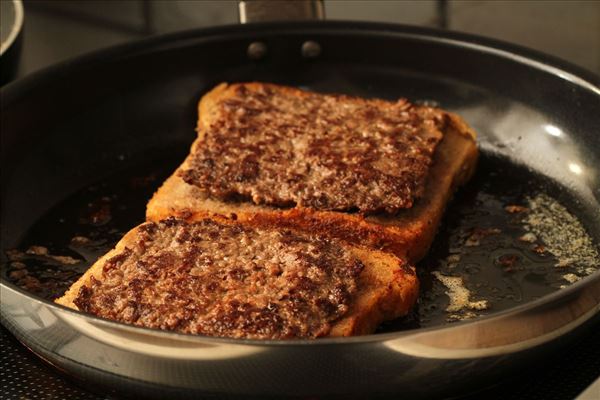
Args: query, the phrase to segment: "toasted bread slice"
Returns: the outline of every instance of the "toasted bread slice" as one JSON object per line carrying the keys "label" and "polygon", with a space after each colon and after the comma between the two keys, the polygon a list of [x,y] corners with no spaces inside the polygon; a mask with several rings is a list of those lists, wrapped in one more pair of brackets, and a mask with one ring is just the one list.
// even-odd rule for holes
{"label": "toasted bread slice", "polygon": [[[147,205],[147,219],[157,221],[173,215],[182,218],[196,218],[216,215],[262,226],[286,227],[319,233],[344,240],[350,243],[391,252],[414,263],[425,255],[433,239],[447,203],[458,186],[468,181],[475,169],[478,153],[473,130],[457,115],[439,110],[445,117],[441,141],[437,145],[427,172],[421,196],[415,199],[412,207],[398,210],[395,214],[381,214],[365,215],[360,213],[331,210],[321,210],[310,207],[297,206],[290,208],[255,203],[251,201],[228,201],[216,198],[198,187],[185,182],[180,175],[193,167],[192,162],[195,152],[202,152],[206,129],[223,117],[218,111],[217,104],[234,96],[237,85],[221,84],[203,97],[199,104],[198,138],[192,146],[191,154],[172,176],[168,178]],[[306,92],[296,89],[269,85],[271,90],[282,91],[291,96],[306,96]],[[244,84],[252,90],[264,84],[258,83]],[[376,100],[375,107],[385,107],[385,102]],[[343,98],[342,101],[353,102],[353,98]]]}
{"label": "toasted bread slice", "polygon": [[144,223],[128,232],[114,249],[101,258],[56,302],[62,305],[110,319],[142,326],[195,334],[266,339],[282,339],[356,335],[372,333],[382,321],[394,319],[404,315],[410,310],[417,298],[418,283],[414,269],[394,255],[349,245],[312,234],[249,227],[224,219],[190,219],[186,222],[172,218],[164,221]]}

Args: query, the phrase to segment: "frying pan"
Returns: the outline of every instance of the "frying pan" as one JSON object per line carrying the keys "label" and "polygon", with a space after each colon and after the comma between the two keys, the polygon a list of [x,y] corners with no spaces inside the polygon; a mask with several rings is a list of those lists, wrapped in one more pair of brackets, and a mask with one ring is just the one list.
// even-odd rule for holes
{"label": "frying pan", "polygon": [[[500,157],[555,183],[596,242],[600,239],[600,93],[598,77],[559,60],[508,44],[463,34],[407,26],[353,22],[314,21],[240,25],[205,29],[158,37],[102,51],[45,70],[2,88],[1,252],[17,247],[30,229],[53,206],[90,184],[139,164],[153,162],[176,148],[186,148],[193,140],[197,99],[218,82],[258,80],[372,97],[432,100],[464,116],[479,134],[479,143],[484,157]],[[593,324],[600,309],[600,273],[596,272],[568,287],[519,306],[472,321],[357,337],[285,342],[208,338],[133,327],[85,315],[53,304],[1,278],[2,322],[21,342],[54,366],[84,380],[147,398],[196,398],[200,395],[251,395],[262,398],[284,394],[302,397],[317,395],[346,398],[350,395],[425,397],[456,395],[496,382],[549,354]],[[550,125],[562,134],[558,140],[543,129]],[[577,163],[579,174],[570,170],[566,163]]]}

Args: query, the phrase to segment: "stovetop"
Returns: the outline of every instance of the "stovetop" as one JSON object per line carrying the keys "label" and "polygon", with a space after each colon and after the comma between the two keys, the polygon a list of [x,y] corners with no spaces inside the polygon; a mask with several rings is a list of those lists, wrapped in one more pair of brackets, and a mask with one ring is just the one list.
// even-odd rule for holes
{"label": "stovetop", "polygon": [[[577,397],[600,376],[600,341],[597,336],[600,331],[600,323],[595,323],[594,326],[588,327],[580,339],[547,358],[543,362],[524,373],[518,373],[507,381],[477,393],[462,397],[461,400],[572,400],[600,400],[600,386],[597,393],[587,393],[582,397]],[[94,400],[117,400],[131,398],[123,393],[105,395],[112,390],[91,386],[88,382],[78,381],[58,370],[41,360],[16,340],[5,328],[0,327],[0,366],[1,398],[5,400],[58,400],[71,399]]]}

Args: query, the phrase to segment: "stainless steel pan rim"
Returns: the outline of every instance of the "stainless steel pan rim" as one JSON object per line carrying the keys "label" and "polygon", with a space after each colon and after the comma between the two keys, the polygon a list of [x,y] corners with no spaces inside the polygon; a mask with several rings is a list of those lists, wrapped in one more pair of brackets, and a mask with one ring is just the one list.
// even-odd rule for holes
{"label": "stainless steel pan rim", "polygon": [[[0,280],[0,289],[13,291],[30,298],[36,302],[51,308],[58,309],[77,318],[86,320],[98,325],[133,332],[151,334],[152,336],[189,342],[270,346],[314,346],[356,343],[382,342],[424,334],[444,333],[449,334],[466,326],[476,327],[478,325],[487,324],[494,325],[528,311],[532,311],[545,305],[558,302],[578,294],[582,288],[600,285],[600,273],[597,272],[565,288],[528,303],[513,308],[489,315],[480,317],[476,320],[457,322],[449,325],[369,335],[335,338],[321,338],[317,340],[268,340],[223,338],[179,333],[134,326],[98,317],[80,312],[44,299],[32,296],[27,292],[2,278]],[[600,302],[578,317],[573,328],[583,323],[600,311]],[[550,340],[556,336],[551,335],[545,339]],[[531,346],[541,344],[537,342],[531,342]]]}
{"label": "stainless steel pan rim", "polygon": [[453,46],[469,48],[526,64],[579,85],[600,95],[600,76],[573,64],[544,53],[503,41],[460,32],[407,25],[353,21],[290,21],[285,23],[277,22],[255,23],[241,25],[235,24],[177,32],[139,40],[93,52],[75,59],[61,62],[33,73],[27,77],[7,84],[1,91],[7,102],[17,94],[13,87],[17,86],[21,91],[36,85],[36,81],[59,71],[64,73],[65,69],[77,68],[102,60],[109,61],[121,57],[160,49],[161,45],[165,45],[180,41],[182,46],[189,45],[188,40],[198,43],[215,40],[226,35],[225,39],[246,38],[249,44],[255,38],[273,31],[279,31],[283,34],[304,34],[308,37],[315,34],[347,35],[350,31],[364,35],[386,35],[449,44]]}

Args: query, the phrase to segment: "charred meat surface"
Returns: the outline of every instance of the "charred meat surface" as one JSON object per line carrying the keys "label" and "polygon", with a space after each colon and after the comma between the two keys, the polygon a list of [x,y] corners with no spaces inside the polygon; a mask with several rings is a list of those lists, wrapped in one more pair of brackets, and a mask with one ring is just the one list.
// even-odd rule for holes
{"label": "charred meat surface", "polygon": [[206,220],[190,224],[173,218],[156,223],[144,223],[136,232],[135,241],[105,261],[100,278],[92,278],[91,284],[81,288],[74,302],[80,310],[102,317],[141,326],[197,334],[226,337],[271,339],[320,337],[328,334],[332,322],[346,314],[348,306],[357,290],[358,277],[365,266],[336,241],[284,231],[280,232]]}
{"label": "charred meat surface", "polygon": [[381,212],[393,213],[412,206],[414,201],[422,195],[426,179],[435,149],[441,139],[446,117],[442,111],[433,108],[413,105],[403,99],[393,102],[363,99],[340,95],[327,95],[264,84],[235,85],[234,95],[220,97],[215,106],[217,115],[210,118],[211,123],[203,128],[203,138],[193,154],[188,168],[182,171],[180,175],[184,181],[221,200],[242,199],[256,203],[281,207],[299,206],[322,210],[357,211],[366,214]]}

